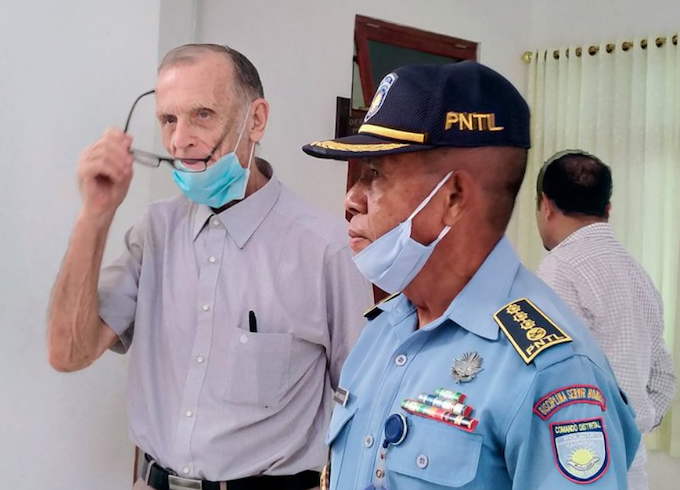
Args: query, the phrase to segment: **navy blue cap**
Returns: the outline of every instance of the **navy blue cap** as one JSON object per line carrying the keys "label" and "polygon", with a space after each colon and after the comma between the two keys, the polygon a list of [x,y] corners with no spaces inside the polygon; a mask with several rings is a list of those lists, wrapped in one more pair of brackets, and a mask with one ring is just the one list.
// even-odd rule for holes
{"label": "navy blue cap", "polygon": [[488,67],[473,61],[464,61],[445,65],[411,65],[402,67],[387,75],[381,82],[358,134],[333,140],[317,141],[304,146],[302,151],[315,157],[341,160],[390,154],[423,151],[443,147],[505,147],[530,148],[530,119],[528,105],[514,86],[504,77]]}

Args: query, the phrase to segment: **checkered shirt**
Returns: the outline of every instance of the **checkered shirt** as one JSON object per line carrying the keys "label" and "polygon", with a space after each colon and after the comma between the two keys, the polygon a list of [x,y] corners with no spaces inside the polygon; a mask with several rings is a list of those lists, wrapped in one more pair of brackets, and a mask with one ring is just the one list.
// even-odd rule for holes
{"label": "checkered shirt", "polygon": [[581,228],[565,239],[548,254],[539,266],[538,274],[578,315],[590,328],[607,356],[619,383],[627,395],[637,413],[636,422],[641,432],[649,432],[660,423],[674,396],[676,381],[671,356],[663,341],[663,307],[661,298],[650,277],[614,236],[611,226],[606,223],[596,223]]}

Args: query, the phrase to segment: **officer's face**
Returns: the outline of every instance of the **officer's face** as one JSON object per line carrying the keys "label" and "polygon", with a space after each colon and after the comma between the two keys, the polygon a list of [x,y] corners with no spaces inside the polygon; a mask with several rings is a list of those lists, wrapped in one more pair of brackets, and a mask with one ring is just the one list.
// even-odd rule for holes
{"label": "officer's face", "polygon": [[[407,219],[414,210],[427,196],[445,175],[446,171],[434,171],[437,167],[435,160],[440,157],[436,151],[431,151],[354,160],[361,166],[361,177],[348,192],[345,199],[345,208],[352,216],[349,227],[350,247],[356,255],[371,243]],[[434,199],[413,219],[412,238],[421,243],[431,243],[443,229],[442,218],[445,211],[438,200]]]}
{"label": "officer's face", "polygon": [[[236,97],[232,89],[233,69],[221,54],[215,53],[206,53],[198,60],[190,64],[176,64],[163,69],[158,76],[156,90],[157,117],[161,126],[163,144],[169,153],[178,158],[204,158],[210,153],[218,142],[222,141],[208,164],[213,163],[222,155],[233,150],[243,123],[243,101]],[[241,144],[241,152],[248,145]],[[242,162],[247,158],[240,158]]]}

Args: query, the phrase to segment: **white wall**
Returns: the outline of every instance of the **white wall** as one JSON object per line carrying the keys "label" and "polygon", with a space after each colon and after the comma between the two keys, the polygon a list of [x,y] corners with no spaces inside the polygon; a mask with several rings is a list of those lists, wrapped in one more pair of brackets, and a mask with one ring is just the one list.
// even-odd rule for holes
{"label": "white wall", "polygon": [[647,2],[636,0],[571,0],[567,2],[560,0],[534,0],[533,5],[531,32],[531,44],[527,49],[539,47],[553,47],[573,45],[588,45],[594,43],[631,39],[635,36],[671,33],[677,33],[680,28],[680,2],[676,0],[652,0]]}
{"label": "white wall", "polygon": [[[50,289],[63,256],[80,203],[75,176],[76,161],[80,152],[110,125],[121,125],[135,96],[153,82],[157,60],[160,1],[117,0],[5,1],[0,2],[0,267],[0,374],[2,395],[0,399],[1,489],[27,490],[35,488],[121,490],[131,485],[133,449],[127,439],[124,389],[127,367],[126,357],[108,354],[90,369],[74,374],[58,374],[49,367],[46,354],[45,321]],[[149,201],[150,171],[139,170],[113,229],[108,257],[120,249],[123,231],[136,219]]]}
{"label": "white wall", "polygon": [[522,88],[525,83],[525,70],[519,56],[529,41],[528,22],[531,0],[516,0],[510,5],[504,2],[471,2],[459,0],[430,0],[423,2],[384,0],[289,0],[285,2],[224,0],[202,0],[199,16],[199,42],[226,43],[243,52],[260,70],[266,96],[272,106],[270,123],[261,148],[261,156],[270,160],[282,181],[327,210],[342,215],[346,176],[346,163],[317,160],[303,154],[300,149],[303,144],[319,139],[333,137],[336,96],[349,97],[351,91],[353,39],[355,14],[360,14],[467,39],[481,43],[481,60],[504,74]]}

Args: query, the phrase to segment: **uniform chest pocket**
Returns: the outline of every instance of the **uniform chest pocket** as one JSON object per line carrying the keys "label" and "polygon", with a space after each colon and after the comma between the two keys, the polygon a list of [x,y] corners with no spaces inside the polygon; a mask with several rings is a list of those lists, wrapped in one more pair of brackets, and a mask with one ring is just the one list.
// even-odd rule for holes
{"label": "uniform chest pocket", "polygon": [[390,449],[386,461],[388,488],[432,489],[438,485],[447,488],[482,489],[483,485],[480,478],[477,485],[470,485],[477,475],[483,437],[479,434],[472,434],[439,422],[424,419],[420,417],[410,416],[409,421],[409,431],[404,443]]}
{"label": "uniform chest pocket", "polygon": [[283,396],[289,390],[290,362],[293,335],[288,333],[253,333],[244,331],[232,337],[227,350],[225,399],[231,403],[249,405],[254,405],[267,408],[274,408],[279,405]]}

